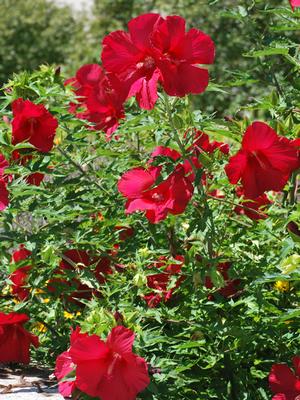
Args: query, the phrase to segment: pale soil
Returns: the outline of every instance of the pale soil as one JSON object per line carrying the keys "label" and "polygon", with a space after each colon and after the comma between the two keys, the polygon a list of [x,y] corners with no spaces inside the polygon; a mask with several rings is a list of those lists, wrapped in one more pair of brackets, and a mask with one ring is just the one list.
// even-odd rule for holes
{"label": "pale soil", "polygon": [[18,370],[14,371],[0,366],[0,400],[63,400],[63,397],[57,393],[57,385],[55,380],[49,379],[49,373],[46,371],[36,369],[36,370],[30,369],[22,371]]}

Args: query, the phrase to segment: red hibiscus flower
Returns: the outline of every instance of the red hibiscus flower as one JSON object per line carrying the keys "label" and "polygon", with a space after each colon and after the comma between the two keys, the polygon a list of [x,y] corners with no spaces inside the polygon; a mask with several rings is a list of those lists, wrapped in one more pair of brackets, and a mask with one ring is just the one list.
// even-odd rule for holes
{"label": "red hibiscus flower", "polygon": [[[9,277],[12,283],[12,293],[20,299],[18,300],[26,300],[28,297],[30,292],[26,287],[28,276],[31,269],[31,265],[27,265],[16,269]],[[24,245],[20,245],[19,249],[13,252],[12,257],[12,262],[17,263],[22,261],[31,256],[31,252],[24,247]]]}
{"label": "red hibiscus flower", "polygon": [[0,178],[0,211],[2,211],[8,206],[9,202],[9,193],[7,189],[7,185],[5,180],[1,177]]}
{"label": "red hibiscus flower", "polygon": [[297,400],[300,395],[300,357],[297,356],[292,359],[295,373],[285,364],[274,364],[269,375],[269,382],[271,390],[274,395],[272,400]]}
{"label": "red hibiscus flower", "polygon": [[[229,274],[228,272],[231,266],[231,262],[222,262],[224,263],[219,263],[217,267],[217,271],[221,274],[224,280],[224,287],[221,288],[217,290],[217,293],[226,298],[232,297],[236,295],[238,292],[238,288],[240,283],[240,279],[233,279],[235,280],[230,279]],[[205,279],[205,287],[208,289],[213,289],[214,287],[213,283],[210,277],[208,275]],[[215,296],[211,295],[207,297],[210,299],[208,300],[213,300]]]}
{"label": "red hibiscus flower", "polygon": [[[122,326],[118,326],[113,328],[106,341],[101,340],[97,335],[77,335],[76,339],[71,342],[70,350],[60,359],[57,366],[56,373],[59,379],[66,373],[71,373],[71,362],[76,365],[76,377],[74,385],[80,390],[90,396],[101,398],[101,400],[132,400],[136,398],[137,394],[146,388],[150,382],[146,361],[132,352],[132,347],[135,335],[132,331]],[[66,391],[69,394],[73,389],[68,387]]]}
{"label": "red hibiscus flower", "polygon": [[300,7],[300,0],[290,0],[290,4],[292,8],[293,12],[296,7]]}
{"label": "red hibiscus flower", "polygon": [[125,117],[123,104],[127,97],[127,93],[121,85],[118,79],[112,75],[104,73],[103,69],[97,64],[88,64],[81,67],[76,73],[76,77],[72,78],[65,82],[66,84],[70,83],[74,88],[78,104],[71,104],[70,111],[75,113],[81,105],[83,111],[76,114],[78,118],[85,119],[94,124],[93,129],[104,131],[109,139],[119,124],[119,120]]}
{"label": "red hibiscus flower", "polygon": [[269,205],[273,203],[268,199],[268,198],[266,194],[264,194],[260,196],[255,199],[248,199],[244,198],[244,192],[242,188],[238,187],[236,190],[236,195],[237,193],[238,197],[242,198],[241,206],[236,206],[234,210],[237,214],[243,214],[250,218],[250,219],[255,220],[263,219],[267,218],[267,214],[264,213],[264,209]]}
{"label": "red hibiscus flower", "polygon": [[209,77],[207,69],[199,68],[198,64],[212,64],[214,60],[214,44],[210,37],[197,29],[192,29],[185,33],[185,20],[178,16],[170,16],[164,19],[158,14],[145,14],[131,20],[128,24],[128,33],[124,31],[114,31],[104,38],[103,43],[102,61],[105,69],[110,72],[116,74],[128,89],[128,97],[135,96],[141,108],[152,109],[157,99],[157,87],[160,82],[168,95],[181,97],[191,93],[198,94],[204,91],[208,85]]}
{"label": "red hibiscus flower", "polygon": [[35,147],[39,151],[47,153],[52,149],[56,130],[58,126],[58,122],[46,108],[44,105],[37,105],[28,100],[24,100],[20,98],[12,103],[13,118],[12,123],[12,143],[15,145],[19,143],[27,141]]}
{"label": "red hibiscus flower", "polygon": [[175,215],[183,213],[193,193],[193,186],[189,179],[186,178],[184,168],[179,164],[172,173],[168,177],[159,184],[155,186],[156,178],[161,168],[151,167],[149,169],[139,168],[134,168],[123,175],[118,183],[118,189],[122,195],[128,199],[126,205],[126,213],[129,214],[135,211],[146,211],[146,217],[152,223],[157,223],[166,218],[169,213]]}
{"label": "red hibiscus flower", "polygon": [[154,289],[157,291],[144,296],[144,299],[147,303],[150,308],[154,308],[162,301],[167,302],[172,296],[175,289],[178,288],[185,278],[183,275],[179,277],[172,288],[168,288],[171,282],[172,275],[179,275],[181,272],[184,260],[184,257],[180,255],[174,257],[175,260],[180,262],[179,263],[167,264],[168,260],[166,257],[160,257],[159,261],[148,268],[152,268],[154,267],[158,269],[163,268],[163,272],[149,275],[147,277],[147,286],[152,289]]}
{"label": "red hibiscus flower", "polygon": [[173,165],[174,171],[164,180],[162,180],[157,186],[156,181],[161,178],[162,166],[155,166],[151,165],[157,157],[163,157],[176,162],[182,156],[177,151],[166,147],[158,146],[152,153],[151,158],[148,163],[148,168],[134,168],[124,173],[118,183],[118,189],[121,194],[128,199],[126,205],[126,213],[131,213],[135,211],[146,211],[146,217],[152,223],[157,223],[167,217],[168,213],[175,215],[183,213],[188,203],[192,196],[194,190],[191,179],[186,175],[190,173],[183,164]]}
{"label": "red hibiscus flower", "polygon": [[266,124],[262,122],[255,122],[247,128],[242,141],[242,147],[236,155],[232,156],[225,168],[230,183],[235,184],[241,181],[246,198],[255,199],[260,196],[266,191],[272,190],[275,191],[281,191],[287,182],[291,174],[298,166],[297,150],[290,141],[277,135],[275,131]]}
{"label": "red hibiscus flower", "polygon": [[33,335],[23,327],[24,323],[28,321],[29,317],[25,314],[12,313],[6,314],[0,312],[0,363],[10,363],[12,362],[28,364],[30,360],[29,349],[31,344],[38,348],[39,342],[37,336]]}

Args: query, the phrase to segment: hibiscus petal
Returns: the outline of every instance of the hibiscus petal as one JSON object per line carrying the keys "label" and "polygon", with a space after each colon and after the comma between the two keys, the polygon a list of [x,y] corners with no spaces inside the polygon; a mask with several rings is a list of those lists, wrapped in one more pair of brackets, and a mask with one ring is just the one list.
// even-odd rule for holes
{"label": "hibiscus petal", "polygon": [[173,149],[166,147],[163,146],[159,146],[155,148],[151,155],[153,157],[161,156],[168,157],[175,161],[181,158],[181,154],[177,151]]}
{"label": "hibiscus petal", "polygon": [[155,183],[155,179],[153,175],[148,170],[138,167],[130,170],[124,173],[121,178],[118,182],[118,189],[121,194],[129,199],[133,199],[141,196],[143,192],[151,187]]}
{"label": "hibiscus petal", "polygon": [[141,57],[140,51],[132,42],[129,34],[123,31],[115,31],[106,36],[103,41],[102,62],[105,69],[111,72],[118,73],[136,65]]}
{"label": "hibiscus petal", "polygon": [[272,190],[275,191],[281,191],[287,182],[289,176],[283,174],[279,171],[271,168],[264,169],[257,163],[249,163],[245,169],[241,180],[246,198],[255,199],[260,196],[266,191]]}
{"label": "hibiscus petal", "polygon": [[159,14],[151,13],[147,13],[149,14],[144,14],[130,20],[128,24],[128,28],[130,35],[132,41],[136,47],[143,51],[149,50],[150,44],[150,36],[153,31],[158,24],[163,21]]}
{"label": "hibiscus petal", "polygon": [[215,46],[213,41],[210,36],[201,31],[194,28],[189,30],[185,37],[184,43],[181,47],[181,52],[180,57],[188,62],[192,64],[211,64],[214,62],[215,54]]}
{"label": "hibiscus petal", "polygon": [[294,367],[296,375],[300,378],[300,356],[295,356],[292,360]]}
{"label": "hibiscus petal", "polygon": [[118,327],[114,327],[108,337],[106,342],[109,347],[115,352],[121,355],[132,352],[132,348],[135,337],[135,336],[134,332],[129,329],[128,329],[123,326],[116,326]]}
{"label": "hibiscus petal", "polygon": [[129,385],[133,395],[135,396],[149,385],[150,381],[148,374],[147,365],[144,359],[133,354],[131,354],[130,357],[126,357],[126,366],[123,371],[124,380],[128,383],[126,384]]}
{"label": "hibiscus petal", "polygon": [[133,213],[133,212],[137,211],[154,210],[156,207],[154,201],[152,201],[149,199],[142,198],[138,198],[136,199],[132,199],[128,200],[125,207],[126,209],[126,213],[129,214]]}
{"label": "hibiscus petal", "polygon": [[166,60],[162,60],[158,65],[162,75],[163,85],[164,89],[168,95],[182,97],[188,94],[198,94],[203,92],[206,88],[208,84],[209,80],[209,72],[205,69],[194,66],[187,63],[186,62],[178,64],[171,61]]}
{"label": "hibiscus petal", "polygon": [[296,381],[296,379],[291,370],[286,364],[274,364],[271,369],[271,371],[269,375],[269,382],[271,389],[273,393],[287,393],[292,392]]}
{"label": "hibiscus petal", "polygon": [[152,110],[158,98],[157,89],[158,81],[160,77],[160,73],[158,69],[156,69],[151,76],[143,76],[136,80],[132,82],[129,91],[128,97],[136,95],[137,101],[140,107],[147,110]]}
{"label": "hibiscus petal", "polygon": [[78,69],[78,70],[76,74],[76,77],[79,82],[83,85],[87,84],[91,86],[95,86],[104,75],[103,71],[100,65],[98,64],[87,64]]}
{"label": "hibiscus petal", "polygon": [[4,156],[0,153],[0,176],[2,176],[4,172],[4,171],[9,165],[8,161],[6,160]]}
{"label": "hibiscus petal", "polygon": [[94,397],[99,397],[99,391],[102,385],[103,379],[107,371],[108,365],[107,360],[101,360],[91,359],[87,361],[82,361],[78,360],[76,371],[76,379],[75,384],[78,389],[87,394]]}
{"label": "hibiscus petal", "polygon": [[9,193],[6,187],[6,184],[4,180],[0,179],[0,211],[2,211],[8,206],[9,202]]}
{"label": "hibiscus petal", "polygon": [[251,152],[253,151],[262,150],[266,149],[270,147],[277,141],[278,137],[275,131],[264,122],[256,121],[250,125],[247,129],[245,133],[242,141],[242,145],[243,149]]}
{"label": "hibiscus petal", "polygon": [[241,150],[236,154],[229,159],[229,163],[225,166],[225,171],[228,177],[229,181],[233,184],[237,184],[238,182],[241,178],[247,165],[247,157],[246,153]]}
{"label": "hibiscus petal", "polygon": [[83,337],[77,339],[71,346],[69,353],[72,359],[75,364],[81,363],[86,361],[91,362],[94,360],[101,359],[105,358],[109,350],[105,343],[96,335],[89,336]]}
{"label": "hibiscus petal", "polygon": [[75,367],[70,356],[69,351],[65,351],[57,357],[56,362],[56,364],[54,374],[58,380],[62,379],[74,369]]}
{"label": "hibiscus petal", "polygon": [[167,53],[171,54],[174,53],[177,55],[178,51],[181,47],[184,40],[185,34],[185,21],[183,17],[177,16],[168,16],[159,26],[153,35],[152,42],[155,48],[158,49],[162,54]]}
{"label": "hibiscus petal", "polygon": [[290,174],[291,171],[297,169],[299,161],[298,160],[297,148],[290,143],[285,141],[277,140],[272,146],[264,150],[263,153],[270,163],[275,169],[279,170],[283,173]]}

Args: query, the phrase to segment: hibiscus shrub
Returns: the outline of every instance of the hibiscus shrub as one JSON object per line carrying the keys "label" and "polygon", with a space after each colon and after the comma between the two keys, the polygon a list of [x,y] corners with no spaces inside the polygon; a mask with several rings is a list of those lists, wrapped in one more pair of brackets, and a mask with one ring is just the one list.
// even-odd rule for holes
{"label": "hibiscus shrub", "polygon": [[[103,39],[102,64],[85,64],[71,77],[63,77],[57,68],[45,65],[31,75],[25,72],[15,76],[4,88],[1,106],[0,138],[1,142],[0,169],[0,240],[1,263],[0,363],[28,363],[31,352],[31,362],[54,368],[62,396],[80,399],[122,400],[229,399],[296,399],[300,396],[299,339],[300,210],[299,201],[300,139],[299,48],[290,35],[297,27],[299,14],[296,3],[278,8],[267,3],[260,12],[274,15],[275,24],[262,32],[256,18],[250,18],[254,3],[248,8],[239,6],[232,10],[265,37],[265,47],[250,49],[246,57],[256,59],[269,70],[274,87],[266,91],[264,97],[251,98],[248,105],[231,116],[212,113],[197,108],[195,98],[215,93],[219,96],[229,85],[245,88],[244,80],[214,84],[214,63],[218,62],[218,49],[204,27],[187,27],[180,16],[162,16],[156,13],[143,14],[129,21],[128,30],[112,32]],[[252,79],[259,93],[269,84],[263,79]],[[247,80],[256,74],[256,62]]]}

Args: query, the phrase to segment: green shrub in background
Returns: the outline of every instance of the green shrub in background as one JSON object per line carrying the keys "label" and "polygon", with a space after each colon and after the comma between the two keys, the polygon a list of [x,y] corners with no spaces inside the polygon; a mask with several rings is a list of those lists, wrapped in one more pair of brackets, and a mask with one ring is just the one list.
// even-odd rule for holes
{"label": "green shrub in background", "polygon": [[0,5],[0,83],[3,83],[11,77],[13,72],[19,72],[22,70],[34,70],[40,65],[45,63],[58,65],[63,64],[68,64],[70,56],[76,47],[76,36],[79,31],[82,31],[82,26],[79,20],[75,20],[69,7],[58,7],[53,1],[43,0],[1,0]]}

